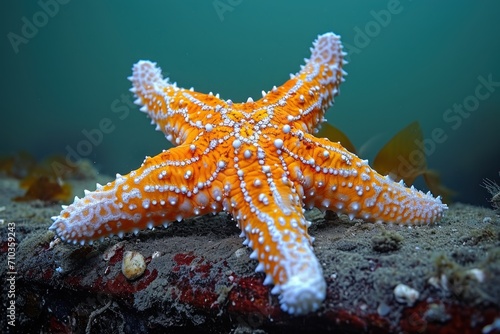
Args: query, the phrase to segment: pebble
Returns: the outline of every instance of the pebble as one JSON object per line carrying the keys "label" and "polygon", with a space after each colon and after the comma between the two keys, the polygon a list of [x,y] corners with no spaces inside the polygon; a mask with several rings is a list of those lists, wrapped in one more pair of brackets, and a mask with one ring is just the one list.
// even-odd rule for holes
{"label": "pebble", "polygon": [[483,283],[485,280],[486,276],[483,270],[476,268],[472,268],[474,269],[471,269],[466,272],[467,276],[474,279],[480,283]]}
{"label": "pebble", "polygon": [[413,306],[418,299],[419,297],[419,292],[416,290],[406,285],[402,284],[398,284],[395,288],[394,290],[394,294],[396,301],[402,304],[406,304],[408,306]]}
{"label": "pebble", "polygon": [[122,267],[122,272],[125,277],[130,280],[134,280],[143,275],[146,268],[145,260],[143,255],[138,252],[134,251],[125,251],[123,256]]}
{"label": "pebble", "polygon": [[388,315],[391,311],[391,307],[385,303],[382,302],[377,308],[377,312],[380,316],[384,317]]}

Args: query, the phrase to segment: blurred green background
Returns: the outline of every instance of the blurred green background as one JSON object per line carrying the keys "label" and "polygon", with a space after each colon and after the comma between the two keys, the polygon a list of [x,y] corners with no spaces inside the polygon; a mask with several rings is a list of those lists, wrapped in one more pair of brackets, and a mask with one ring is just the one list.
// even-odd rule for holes
{"label": "blurred green background", "polygon": [[[298,70],[317,34],[332,31],[341,35],[350,63],[345,69],[349,73],[333,108],[328,111],[327,120],[347,134],[358,148],[360,155],[371,160],[379,149],[398,131],[414,120],[419,120],[427,140],[432,141],[432,132],[439,127],[444,133],[447,140],[428,146],[428,166],[441,172],[444,184],[458,192],[457,201],[487,205],[488,194],[480,185],[485,177],[500,182],[500,19],[500,1],[347,1],[266,1],[262,0],[152,1],[78,1],[64,0],[22,1],[3,1],[0,22],[2,37],[1,88],[1,108],[0,157],[26,150],[40,158],[56,153],[67,154],[72,150],[91,160],[102,174],[127,173],[139,166],[145,155],[155,155],[170,146],[164,137],[137,108],[128,106],[131,66],[139,59],[156,60],[166,75],[183,87],[192,87],[201,92],[219,92],[222,98],[243,101],[249,96],[258,99],[261,91],[282,83]],[[98,128],[104,118],[112,125],[95,144],[85,148],[85,133]]]}

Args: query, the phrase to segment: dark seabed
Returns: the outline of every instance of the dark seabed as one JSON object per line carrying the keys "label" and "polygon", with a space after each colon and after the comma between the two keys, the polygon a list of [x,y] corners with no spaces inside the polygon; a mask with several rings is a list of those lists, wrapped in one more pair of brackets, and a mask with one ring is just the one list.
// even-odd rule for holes
{"label": "dark seabed", "polygon": [[[60,333],[79,332],[102,333],[183,333],[187,330],[204,333],[244,333],[319,332],[380,333],[394,332],[417,333],[459,332],[472,333],[497,333],[500,329],[500,216],[490,209],[461,204],[453,204],[440,224],[412,227],[369,223],[315,210],[307,212],[306,216],[312,223],[309,232],[316,238],[314,248],[327,283],[327,296],[320,309],[305,316],[291,316],[280,310],[278,298],[270,293],[270,287],[263,285],[264,274],[254,272],[258,262],[249,258],[251,250],[243,244],[234,221],[226,214],[204,216],[174,224],[166,229],[162,227],[127,235],[122,239],[115,237],[83,247],[54,242],[54,233],[47,230],[49,217],[59,214],[60,206],[38,201],[14,202],[9,198],[23,194],[15,179],[4,177],[0,179],[0,213],[5,220],[0,236],[5,241],[12,223],[19,244],[12,260],[15,264],[16,318],[17,329],[25,330],[39,328],[41,332]],[[122,270],[127,251],[144,258],[145,272],[135,280],[126,279]],[[85,177],[69,181],[77,193],[112,178],[97,175],[87,168]],[[8,255],[8,244],[3,241],[1,257],[4,264]],[[0,269],[1,277],[13,277],[3,265]],[[11,285],[6,283],[4,294]],[[3,328],[12,329],[1,322]]]}

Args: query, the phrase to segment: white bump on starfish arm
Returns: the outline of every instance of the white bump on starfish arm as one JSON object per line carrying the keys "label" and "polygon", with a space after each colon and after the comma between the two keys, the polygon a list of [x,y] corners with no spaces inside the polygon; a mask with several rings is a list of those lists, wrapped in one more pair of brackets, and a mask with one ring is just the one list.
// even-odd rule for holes
{"label": "white bump on starfish arm", "polygon": [[232,144],[235,149],[236,149],[240,148],[241,144],[242,144],[240,140],[239,139],[235,139]]}
{"label": "white bump on starfish arm", "polygon": [[276,140],[275,138],[274,145],[277,149],[279,149],[283,147],[283,140],[279,138],[277,138]]}

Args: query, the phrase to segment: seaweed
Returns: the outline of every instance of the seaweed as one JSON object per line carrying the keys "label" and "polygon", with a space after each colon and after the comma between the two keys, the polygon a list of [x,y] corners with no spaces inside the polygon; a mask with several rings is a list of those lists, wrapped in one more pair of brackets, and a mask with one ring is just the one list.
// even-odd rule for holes
{"label": "seaweed", "polygon": [[383,253],[394,251],[400,249],[403,241],[403,237],[396,232],[392,231],[385,231],[385,230],[380,233],[372,237],[371,242],[372,240],[372,249],[378,252]]}
{"label": "seaweed", "polygon": [[[492,206],[495,210],[497,214],[500,214],[500,185],[499,185],[494,181],[489,179],[485,179],[483,182],[482,186],[486,189],[491,196],[491,197],[490,201]],[[500,171],[499,174],[500,176]]]}
{"label": "seaweed", "polygon": [[[72,193],[72,188],[65,178],[59,175],[53,168],[54,164],[59,164],[64,161],[64,157],[58,156],[51,156],[39,162],[29,153],[25,152],[20,153],[0,159],[0,172],[8,176],[14,177],[20,181],[20,187],[26,190],[25,194],[21,196],[17,196],[12,199],[15,201],[25,201],[40,200],[46,202],[66,202],[70,200]],[[78,169],[78,165],[69,167],[67,175],[68,177],[75,173]]]}

